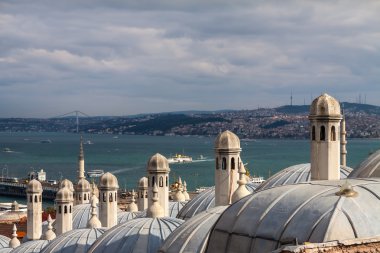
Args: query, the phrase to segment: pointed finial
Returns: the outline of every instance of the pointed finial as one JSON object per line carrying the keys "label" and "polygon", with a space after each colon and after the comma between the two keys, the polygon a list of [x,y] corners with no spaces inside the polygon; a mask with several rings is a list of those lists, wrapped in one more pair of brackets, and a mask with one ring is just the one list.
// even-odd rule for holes
{"label": "pointed finial", "polygon": [[186,181],[184,181],[183,186],[183,192],[182,192],[185,198],[185,201],[189,201],[190,199],[190,197],[187,191],[187,185]]}
{"label": "pointed finial", "polygon": [[148,208],[148,212],[147,216],[153,218],[157,218],[164,217],[164,211],[163,209],[158,202],[158,191],[157,184],[155,183],[152,191],[153,193],[152,202],[153,202],[151,206]]}
{"label": "pointed finial", "polygon": [[180,177],[178,177],[178,186],[175,193],[173,197],[174,201],[182,202],[185,201],[185,197],[183,193],[182,192],[183,188],[182,183],[182,181]]}
{"label": "pointed finial", "polygon": [[90,228],[99,228],[101,227],[101,223],[97,216],[97,199],[94,194],[91,199],[91,217],[88,222],[87,227]]}
{"label": "pointed finial", "polygon": [[131,203],[128,204],[126,211],[131,212],[137,212],[138,210],[138,208],[135,201],[135,192],[133,188],[131,195],[132,195],[131,198]]}
{"label": "pointed finial", "polygon": [[17,233],[17,228],[15,223],[12,230],[13,231],[12,236],[12,238],[9,243],[9,247],[11,248],[15,248],[19,246],[20,246],[20,242],[18,238],[16,237],[18,236]]}
{"label": "pointed finial", "polygon": [[239,185],[235,192],[233,193],[232,198],[232,203],[233,203],[246,196],[250,194],[246,187],[247,182],[246,175],[246,171],[242,162],[240,162],[239,167],[239,172],[238,170],[239,176],[238,185],[239,183]]}
{"label": "pointed finial", "polygon": [[49,213],[47,221],[48,223],[47,229],[48,229],[45,233],[44,237],[46,238],[44,239],[50,241],[56,238],[56,235],[53,230],[53,226],[52,225],[53,221]]}
{"label": "pointed finial", "polygon": [[340,187],[339,191],[337,192],[336,193],[337,196],[351,197],[355,197],[359,194],[353,188],[353,186],[346,180],[344,184]]}

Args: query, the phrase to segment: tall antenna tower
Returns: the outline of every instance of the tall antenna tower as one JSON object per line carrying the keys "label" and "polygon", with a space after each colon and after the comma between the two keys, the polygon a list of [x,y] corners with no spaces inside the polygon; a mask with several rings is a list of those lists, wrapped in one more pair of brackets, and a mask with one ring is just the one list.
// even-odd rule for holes
{"label": "tall antenna tower", "polygon": [[291,90],[290,102],[290,106],[293,106],[293,97],[292,92]]}

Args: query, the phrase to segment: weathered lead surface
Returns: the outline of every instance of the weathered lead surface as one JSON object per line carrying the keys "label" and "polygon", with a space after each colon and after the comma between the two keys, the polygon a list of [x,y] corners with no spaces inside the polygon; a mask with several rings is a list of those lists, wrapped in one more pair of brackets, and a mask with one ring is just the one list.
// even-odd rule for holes
{"label": "weathered lead surface", "polygon": [[348,177],[351,178],[365,178],[376,177],[380,177],[380,150],[379,150],[372,154],[362,162],[352,171]]}
{"label": "weathered lead surface", "polygon": [[[277,186],[284,185],[301,183],[305,182],[309,182],[311,179],[311,170],[310,172],[311,167],[310,163],[305,163],[303,164],[299,164],[291,166],[280,171],[272,176],[264,182],[257,187],[256,191],[267,189]],[[345,179],[352,172],[352,168],[344,166],[341,166],[340,171],[340,175],[341,179]]]}
{"label": "weathered lead surface", "polygon": [[[222,252],[269,252],[287,244],[310,242],[318,243],[334,240],[340,240],[375,236],[380,234],[380,179],[348,179],[350,180],[327,181],[315,181],[298,184],[281,186],[257,192],[244,198],[230,206],[221,216],[211,232],[206,253]],[[346,182],[353,186],[353,190],[357,192],[357,196],[353,197],[339,196],[335,194],[341,190],[341,186]]]}
{"label": "weathered lead surface", "polygon": [[33,241],[28,241],[22,244],[16,248],[12,250],[12,252],[21,253],[38,253],[50,242],[46,240],[31,240]]}

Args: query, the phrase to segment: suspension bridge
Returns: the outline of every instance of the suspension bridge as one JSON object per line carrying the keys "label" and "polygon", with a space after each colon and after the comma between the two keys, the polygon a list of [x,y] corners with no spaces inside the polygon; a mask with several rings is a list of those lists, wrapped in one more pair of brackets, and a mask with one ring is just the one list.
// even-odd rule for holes
{"label": "suspension bridge", "polygon": [[51,119],[62,118],[66,117],[75,116],[76,120],[76,132],[79,133],[79,118],[82,117],[92,117],[87,114],[78,110],[76,110],[64,114],[49,118]]}

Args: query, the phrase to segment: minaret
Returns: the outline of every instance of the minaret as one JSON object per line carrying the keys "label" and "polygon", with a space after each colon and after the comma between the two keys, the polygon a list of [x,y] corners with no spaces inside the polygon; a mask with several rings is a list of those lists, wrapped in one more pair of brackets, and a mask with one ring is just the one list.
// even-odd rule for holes
{"label": "minaret", "polygon": [[157,153],[150,158],[148,162],[147,168],[148,176],[148,189],[149,187],[148,194],[148,206],[152,206],[153,196],[153,188],[155,184],[157,185],[159,204],[163,208],[165,216],[169,216],[169,174],[170,170],[168,162],[166,158],[160,154]]}
{"label": "minaret", "polygon": [[189,201],[190,199],[190,197],[187,191],[187,185],[186,181],[184,181],[183,186],[183,194],[185,197],[185,201]]}
{"label": "minaret", "polygon": [[311,105],[309,118],[310,122],[311,144],[311,180],[339,180],[340,178],[340,133],[340,125],[342,117],[339,102],[334,98],[327,94],[323,94],[314,100]]}
{"label": "minaret", "polygon": [[59,235],[71,230],[72,230],[73,216],[72,218],[73,206],[73,194],[68,187],[64,187],[57,192],[55,201],[56,203],[57,210],[56,211],[55,230],[57,235]]}
{"label": "minaret", "polygon": [[346,125],[344,113],[343,109],[342,108],[342,113],[341,130],[341,164],[342,166],[346,166],[347,149],[346,148],[347,143],[346,136],[347,134],[346,129]]}
{"label": "minaret", "polygon": [[84,158],[83,143],[83,139],[81,135],[80,142],[80,149],[78,159],[78,179],[84,179],[85,177],[84,162]]}
{"label": "minaret", "polygon": [[147,177],[143,177],[139,180],[138,191],[138,209],[139,211],[143,211],[148,208],[148,179]]}
{"label": "minaret", "polygon": [[101,223],[97,216],[97,200],[94,194],[91,199],[91,217],[88,221],[87,226],[89,228],[99,228],[101,227]]}
{"label": "minaret", "polygon": [[117,178],[111,173],[107,172],[100,177],[99,184],[100,198],[99,200],[100,220],[103,227],[110,228],[117,225],[117,212],[118,208],[117,203],[117,192],[119,187]]}
{"label": "minaret", "polygon": [[216,167],[215,170],[215,206],[227,205],[231,204],[232,200],[232,196],[237,188],[238,173],[238,169],[237,167],[240,163],[240,153],[241,151],[239,138],[233,133],[229,131],[225,131],[220,133],[216,139],[215,144]]}
{"label": "minaret", "polygon": [[138,207],[135,202],[135,192],[133,189],[131,195],[131,203],[128,204],[127,207],[126,211],[129,212],[136,212],[138,211]]}
{"label": "minaret", "polygon": [[77,205],[82,204],[86,204],[90,203],[91,193],[91,188],[90,184],[86,179],[82,178],[80,178],[75,188],[75,204]]}
{"label": "minaret", "polygon": [[158,197],[159,190],[156,183],[154,183],[154,185],[152,189],[152,198],[150,202],[147,213],[147,217],[153,218],[157,218],[164,217],[165,215],[165,213],[162,207],[159,203],[159,195]]}
{"label": "minaret", "polygon": [[237,190],[234,193],[232,197],[232,201],[233,203],[250,194],[246,187],[247,182],[246,175],[246,171],[242,162],[240,162],[239,165],[239,178],[238,182],[239,186]]}
{"label": "minaret", "polygon": [[44,239],[50,241],[56,238],[56,235],[53,230],[53,226],[52,225],[53,221],[49,213],[47,221],[48,223],[47,230],[44,235]]}
{"label": "minaret", "polygon": [[42,233],[42,192],[43,192],[41,183],[34,179],[28,183],[26,192],[27,194],[27,240],[40,240]]}
{"label": "minaret", "polygon": [[13,229],[12,238],[9,243],[9,247],[14,249],[15,248],[19,246],[20,246],[20,242],[18,238],[16,237],[18,237],[17,233],[17,229],[16,224],[14,224]]}

